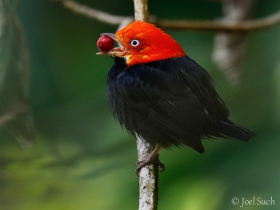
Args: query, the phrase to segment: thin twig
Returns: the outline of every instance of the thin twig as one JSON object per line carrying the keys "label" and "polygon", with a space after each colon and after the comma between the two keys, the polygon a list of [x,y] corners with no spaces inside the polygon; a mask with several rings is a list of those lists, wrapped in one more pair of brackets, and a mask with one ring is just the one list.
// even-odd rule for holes
{"label": "thin twig", "polygon": [[165,19],[155,21],[157,25],[162,28],[175,29],[179,29],[200,30],[225,31],[247,31],[258,30],[266,28],[274,25],[280,23],[280,11],[277,12],[264,18],[257,19],[253,20],[237,21],[223,20],[207,21],[203,21],[195,20],[197,21],[179,20],[171,20]]}
{"label": "thin twig", "polygon": [[94,18],[102,22],[104,22],[111,25],[120,25],[124,20],[128,18],[127,16],[120,16],[114,15],[86,6],[71,0],[56,0],[54,1],[60,2],[67,8],[78,14],[80,14],[86,16],[90,18]]}
{"label": "thin twig", "polygon": [[[159,27],[167,29],[180,29],[197,30],[220,31],[247,31],[258,30],[273,26],[274,25],[280,23],[280,11],[266,17],[252,20],[240,21],[233,21],[225,20],[227,21],[219,20],[210,21],[200,20],[181,20],[159,19],[154,19],[149,21],[155,23]],[[113,25],[118,25],[122,23],[127,17],[123,16],[114,15],[95,9],[94,9],[71,0],[54,0],[62,3],[65,7],[79,14],[92,18],[94,18],[102,22]]]}

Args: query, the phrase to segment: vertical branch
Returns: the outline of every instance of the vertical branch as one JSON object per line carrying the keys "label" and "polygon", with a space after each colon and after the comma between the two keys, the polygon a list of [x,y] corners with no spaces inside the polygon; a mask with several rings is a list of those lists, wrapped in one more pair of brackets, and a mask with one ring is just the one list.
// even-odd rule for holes
{"label": "vertical branch", "polygon": [[148,21],[149,16],[148,7],[148,0],[134,0],[135,17],[135,21],[136,20]]}
{"label": "vertical branch", "polygon": [[[240,82],[240,77],[242,65],[242,60],[244,56],[246,48],[246,32],[221,32],[216,35],[215,39],[213,57],[214,60],[226,76],[226,77],[230,84],[234,85],[238,85]],[[246,20],[250,17],[255,0],[249,0],[245,1],[241,0],[223,0],[223,10],[224,16],[222,20],[223,22],[232,21],[236,21],[238,22]]]}
{"label": "vertical branch", "polygon": [[[139,174],[139,210],[157,210],[158,198],[158,165],[152,164],[142,168]],[[148,0],[134,0],[135,16],[135,20],[147,21],[149,17],[148,6]],[[138,160],[140,161],[145,159],[153,152],[154,147],[139,136],[137,136],[137,140]]]}
{"label": "vertical branch", "polygon": [[[150,164],[142,168],[139,174],[139,210],[157,210],[158,200],[158,165],[154,164]],[[147,158],[152,152],[154,148],[153,147],[152,145],[147,142],[139,136],[137,136],[137,144],[138,156],[138,160],[143,160]]]}

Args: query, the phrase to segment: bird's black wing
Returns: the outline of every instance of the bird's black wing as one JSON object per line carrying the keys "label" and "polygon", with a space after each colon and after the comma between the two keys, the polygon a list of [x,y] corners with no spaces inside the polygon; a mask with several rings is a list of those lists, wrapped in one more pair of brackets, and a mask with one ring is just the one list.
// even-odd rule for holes
{"label": "bird's black wing", "polygon": [[[109,99],[113,112],[123,126],[131,133],[136,133],[151,143],[157,143],[165,147],[184,144],[189,146],[200,152],[203,152],[203,147],[200,139],[205,136],[209,137],[214,134],[211,128],[211,123],[215,121],[214,108],[205,106],[208,104],[218,103],[212,99],[213,95],[212,90],[217,95],[211,83],[211,79],[206,71],[204,71],[201,67],[188,57],[176,58],[136,65],[120,70],[120,66],[116,66],[111,71],[111,78],[109,82]],[[227,109],[223,107],[221,100],[221,111],[227,118]]]}
{"label": "bird's black wing", "polygon": [[115,64],[110,71],[108,75],[108,95],[109,103],[114,115],[125,128],[133,135],[138,134],[152,144],[159,144],[164,147],[168,147],[173,145],[177,146],[184,144],[189,146],[202,153],[204,150],[201,141],[201,137],[233,137],[247,142],[255,134],[247,129],[235,124],[228,120],[229,112],[224,103],[215,90],[212,84],[212,80],[206,71],[188,56],[178,58],[174,58],[127,67],[124,60],[119,58],[115,58]]}

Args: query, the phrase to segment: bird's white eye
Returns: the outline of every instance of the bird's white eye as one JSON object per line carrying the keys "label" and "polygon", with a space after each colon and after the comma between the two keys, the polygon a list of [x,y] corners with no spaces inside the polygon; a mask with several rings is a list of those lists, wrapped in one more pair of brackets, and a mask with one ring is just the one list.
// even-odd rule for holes
{"label": "bird's white eye", "polygon": [[140,41],[136,39],[135,39],[130,42],[131,46],[136,47],[140,44]]}

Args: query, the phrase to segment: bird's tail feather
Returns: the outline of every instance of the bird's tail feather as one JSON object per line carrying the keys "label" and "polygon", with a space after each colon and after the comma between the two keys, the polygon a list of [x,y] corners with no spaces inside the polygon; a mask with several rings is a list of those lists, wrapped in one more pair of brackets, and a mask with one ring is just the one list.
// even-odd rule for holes
{"label": "bird's tail feather", "polygon": [[224,122],[226,121],[218,121],[218,125],[217,123],[218,128],[222,134],[228,137],[231,137],[239,140],[246,141],[246,142],[250,140],[253,137],[257,135],[253,132],[245,128],[230,121]]}

